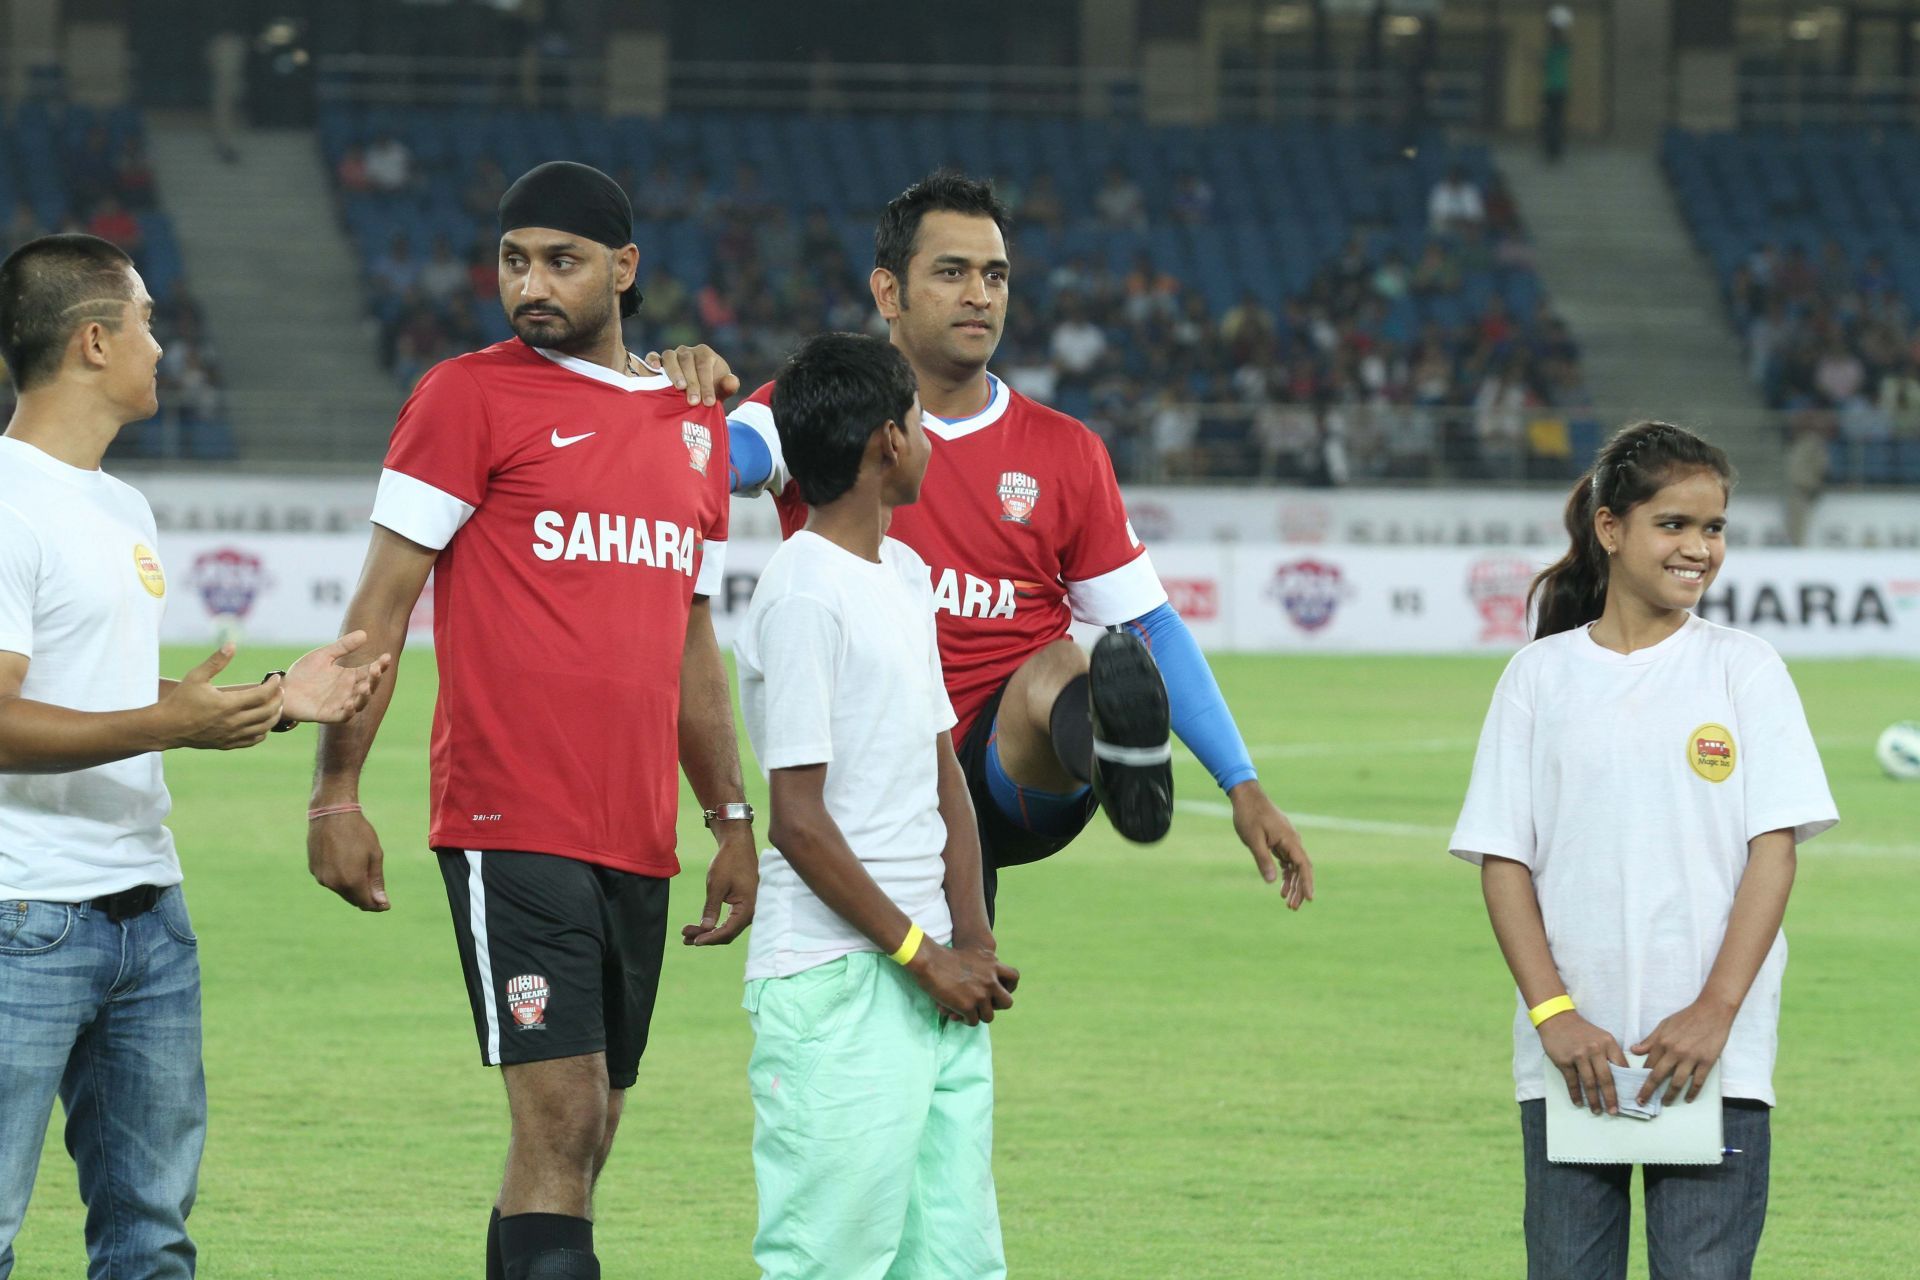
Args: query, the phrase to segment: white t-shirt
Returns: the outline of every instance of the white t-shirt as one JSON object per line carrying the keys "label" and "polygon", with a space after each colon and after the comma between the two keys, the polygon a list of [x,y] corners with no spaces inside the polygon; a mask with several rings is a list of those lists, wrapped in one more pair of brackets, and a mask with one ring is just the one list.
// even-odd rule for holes
{"label": "white t-shirt", "polygon": [[[946,694],[935,639],[933,599],[927,565],[910,548],[889,538],[882,541],[880,564],[868,561],[811,532],[801,531],[781,545],[762,572],[735,644],[743,717],[762,771],[826,763],[825,804],[849,846],[885,894],[935,941],[948,942],[953,928],[944,893],[946,826],[938,810],[936,738],[957,723]],[[761,853],[759,891],[746,968],[747,980],[798,973],[852,952],[877,950],[873,943],[817,898],[776,848]]]}
{"label": "white t-shirt", "polygon": [[[167,586],[150,506],[140,492],[100,471],[75,468],[22,441],[0,436],[0,648],[29,658],[22,698],[85,712],[121,711],[153,704],[158,693],[160,624]],[[52,774],[0,774],[0,898],[76,902],[143,884],[167,886],[182,880],[171,833],[162,825],[171,808],[158,752],[78,771]]]}
{"label": "white t-shirt", "polygon": [[1462,224],[1477,224],[1485,220],[1484,205],[1478,188],[1470,182],[1464,180],[1458,183],[1443,180],[1431,190],[1429,202],[1430,225],[1434,230],[1445,231]]}
{"label": "white t-shirt", "polygon": [[1092,370],[1106,350],[1107,342],[1102,328],[1089,321],[1063,321],[1052,333],[1050,348],[1055,360],[1066,372],[1076,375],[1084,374]]}
{"label": "white t-shirt", "polygon": [[[1597,645],[1584,627],[1535,641],[1513,657],[1495,690],[1450,851],[1476,864],[1487,854],[1529,866],[1554,962],[1581,1015],[1628,1047],[1698,997],[1720,948],[1753,837],[1786,828],[1802,843],[1835,824],[1838,815],[1794,685],[1779,655],[1761,638],[1692,617],[1673,636],[1626,656]],[[1786,940],[1776,939],[1738,1012],[1722,1057],[1722,1096],[1774,1101],[1772,1078]],[[1516,995],[1513,1072],[1519,1101],[1543,1097],[1540,1039]]]}

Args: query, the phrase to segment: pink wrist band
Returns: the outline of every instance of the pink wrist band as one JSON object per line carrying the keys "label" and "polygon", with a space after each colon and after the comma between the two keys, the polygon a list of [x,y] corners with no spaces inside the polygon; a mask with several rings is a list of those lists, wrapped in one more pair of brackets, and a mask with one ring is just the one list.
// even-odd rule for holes
{"label": "pink wrist band", "polygon": [[361,804],[356,803],[344,803],[312,808],[308,810],[307,816],[310,821],[326,816],[349,813],[359,813],[363,812]]}

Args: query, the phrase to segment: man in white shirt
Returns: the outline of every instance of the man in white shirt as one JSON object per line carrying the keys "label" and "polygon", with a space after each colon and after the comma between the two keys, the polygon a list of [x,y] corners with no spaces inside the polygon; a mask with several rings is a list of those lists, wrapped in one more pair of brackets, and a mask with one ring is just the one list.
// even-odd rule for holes
{"label": "man in white shirt", "polygon": [[1063,379],[1082,385],[1090,378],[1107,349],[1106,337],[1100,326],[1088,318],[1085,304],[1076,298],[1067,300],[1064,308],[1065,314],[1051,336],[1050,350]]}
{"label": "man in white shirt", "polygon": [[1479,227],[1485,220],[1484,202],[1479,189],[1467,176],[1464,170],[1456,165],[1430,190],[1429,213],[1430,228],[1434,234],[1447,234]]}
{"label": "man in white shirt", "polygon": [[1139,186],[1128,175],[1123,167],[1116,165],[1109,168],[1103,185],[1095,197],[1095,209],[1102,223],[1110,229],[1144,231],[1148,225],[1144,196]]}
{"label": "man in white shirt", "polygon": [[234,654],[228,644],[178,682],[159,678],[159,626],[168,586],[150,509],[140,493],[99,470],[101,455],[121,427],[157,412],[155,374],[161,351],[150,330],[153,303],[127,255],[106,241],[82,234],[34,239],[0,264],[0,350],[19,396],[0,448],[0,1280],[14,1273],[13,1243],[28,1203],[56,1092],[68,1116],[66,1140],[78,1168],[91,1273],[170,1280],[193,1275],[195,1250],[186,1232],[205,1129],[197,955],[172,837],[163,822],[171,808],[158,753],[171,748],[244,748],[300,721],[346,719],[363,704],[387,659],[350,672],[336,664],[364,639],[350,635],[258,683],[221,689],[210,682]]}
{"label": "man in white shirt", "polygon": [[413,179],[413,157],[407,146],[391,133],[383,133],[366,149],[365,160],[367,176],[376,191],[384,193],[397,193],[411,186]]}
{"label": "man in white shirt", "polygon": [[985,910],[979,844],[964,776],[950,741],[955,717],[941,676],[928,567],[909,547],[884,536],[894,507],[915,501],[930,455],[909,365],[881,339],[828,333],[805,344],[782,371],[772,401],[785,459],[811,510],[806,528],[782,544],[762,574],[736,645],[744,722],[770,786],[771,823],[745,977],[756,1046],[748,1069],[755,1110],[754,1159],[760,1206],[754,1258],[771,1280],[819,1280],[906,1274],[985,1280],[1006,1275],[991,1169],[992,1062],[985,1023],[1011,1004],[1018,973],[998,961]]}

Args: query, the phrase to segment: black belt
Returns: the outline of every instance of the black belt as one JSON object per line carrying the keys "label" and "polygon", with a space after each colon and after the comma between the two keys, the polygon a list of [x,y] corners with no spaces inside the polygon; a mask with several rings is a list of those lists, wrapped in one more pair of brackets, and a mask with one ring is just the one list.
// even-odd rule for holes
{"label": "black belt", "polygon": [[140,885],[116,893],[95,897],[87,905],[105,914],[111,922],[117,922],[146,913],[154,909],[165,889],[150,885]]}

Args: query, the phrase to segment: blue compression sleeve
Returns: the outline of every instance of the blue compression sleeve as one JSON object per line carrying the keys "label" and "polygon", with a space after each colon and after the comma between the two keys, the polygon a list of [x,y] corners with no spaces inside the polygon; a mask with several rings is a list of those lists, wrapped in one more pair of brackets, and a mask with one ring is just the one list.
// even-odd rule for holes
{"label": "blue compression sleeve", "polygon": [[1146,642],[1162,673],[1168,695],[1173,730],[1203,764],[1224,792],[1258,776],[1253,763],[1209,666],[1192,633],[1169,602],[1124,625]]}
{"label": "blue compression sleeve", "polygon": [[767,483],[772,474],[772,456],[767,444],[758,431],[729,420],[728,457],[730,492],[756,491]]}

